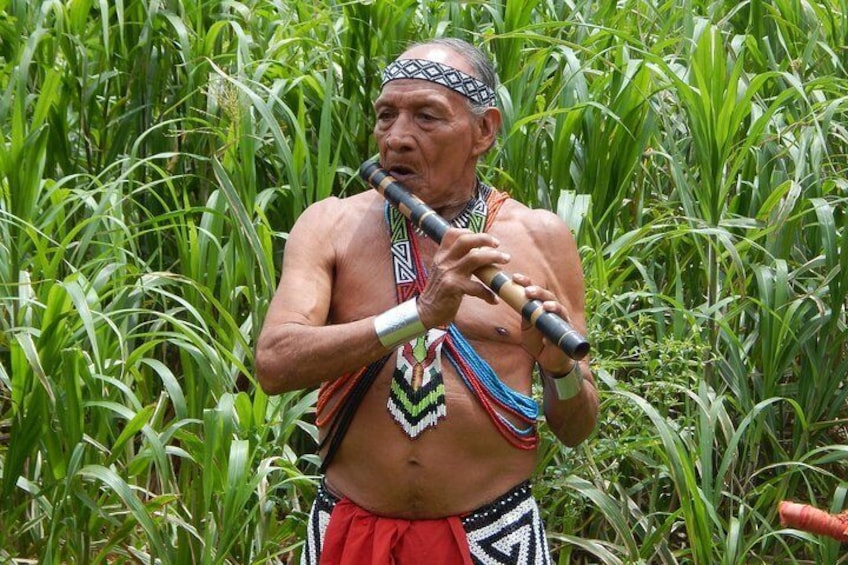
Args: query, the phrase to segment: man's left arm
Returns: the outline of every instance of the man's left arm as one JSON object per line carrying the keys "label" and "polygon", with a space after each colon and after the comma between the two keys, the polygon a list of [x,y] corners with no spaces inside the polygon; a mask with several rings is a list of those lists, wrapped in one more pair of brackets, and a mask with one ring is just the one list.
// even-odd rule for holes
{"label": "man's left arm", "polygon": [[[597,423],[599,408],[598,394],[587,357],[576,363],[554,344],[550,343],[534,328],[523,322],[523,339],[525,348],[535,357],[542,376],[544,391],[543,408],[549,427],[564,444],[573,447],[588,437]],[[556,313],[584,335],[586,331],[585,290],[582,268],[575,239],[566,225],[555,214],[537,210],[530,212],[533,217],[531,235],[546,264],[544,281],[533,281],[521,274],[514,275],[516,282],[524,286],[527,298],[541,301],[545,310]]]}

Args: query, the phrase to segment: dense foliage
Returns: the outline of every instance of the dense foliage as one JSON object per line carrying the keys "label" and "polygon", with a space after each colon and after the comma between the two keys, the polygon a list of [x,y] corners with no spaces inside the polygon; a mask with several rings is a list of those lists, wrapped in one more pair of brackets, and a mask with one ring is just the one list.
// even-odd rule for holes
{"label": "dense foliage", "polygon": [[505,125],[500,142],[480,168],[485,178],[528,204],[557,211],[577,233],[587,281],[592,361],[602,394],[602,421],[594,437],[573,451],[545,439],[535,484],[559,563],[847,563],[837,543],[780,527],[775,506],[785,497],[837,511],[848,505],[848,339],[846,309],[848,290],[848,157],[848,5],[845,0],[598,2],[587,0],[318,2],[301,0],[0,0],[0,563],[283,563],[296,553],[315,486],[313,391],[267,398],[252,376],[252,349],[276,281],[287,231],[304,208],[318,199],[365,190],[353,171],[375,150],[370,134],[379,70],[411,40],[444,35],[464,37],[482,46],[497,63]]}

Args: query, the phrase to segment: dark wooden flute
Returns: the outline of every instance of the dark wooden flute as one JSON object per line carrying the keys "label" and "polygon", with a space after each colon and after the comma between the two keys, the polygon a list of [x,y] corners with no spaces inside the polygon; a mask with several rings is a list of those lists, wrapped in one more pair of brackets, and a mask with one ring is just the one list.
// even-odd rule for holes
{"label": "dark wooden flute", "polygon": [[[576,360],[582,359],[590,350],[590,343],[568,323],[555,313],[545,311],[540,300],[527,300],[524,287],[512,281],[512,277],[491,264],[479,269],[473,274],[542,333],[550,342],[555,344],[570,357]],[[412,194],[386,171],[374,160],[368,160],[360,166],[359,175],[429,237],[439,243],[451,225],[425,203]]]}

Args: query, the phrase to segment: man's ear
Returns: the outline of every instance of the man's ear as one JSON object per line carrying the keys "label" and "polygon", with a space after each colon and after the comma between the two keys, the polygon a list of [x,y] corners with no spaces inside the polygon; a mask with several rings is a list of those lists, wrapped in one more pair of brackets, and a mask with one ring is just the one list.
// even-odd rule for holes
{"label": "man's ear", "polygon": [[502,124],[502,116],[498,108],[494,107],[486,108],[484,115],[476,117],[477,138],[474,149],[475,151],[475,156],[479,156],[487,152],[494,144]]}

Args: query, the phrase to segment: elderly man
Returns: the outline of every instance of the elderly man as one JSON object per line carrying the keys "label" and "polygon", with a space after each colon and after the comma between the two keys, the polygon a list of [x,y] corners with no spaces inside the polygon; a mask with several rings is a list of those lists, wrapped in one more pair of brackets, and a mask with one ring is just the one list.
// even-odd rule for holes
{"label": "elderly man", "polygon": [[472,275],[480,266],[497,265],[509,271],[528,296],[584,332],[585,326],[583,275],[575,243],[567,227],[550,211],[531,210],[478,180],[476,162],[494,143],[502,118],[494,103],[495,74],[484,55],[465,42],[449,39],[428,41],[409,48],[384,71],[382,90],[375,102],[375,133],[381,166],[453,225],[438,244],[421,234],[374,190],[343,199],[329,198],[306,209],[291,232],[286,245],[281,281],[258,341],[256,364],[260,384],[269,395],[321,385],[317,414],[325,476],[312,510],[303,563],[368,563],[549,563],[550,557],[537,505],[530,493],[529,480],[536,463],[538,405],[530,396],[534,365],[542,376],[544,416],[554,434],[570,447],[585,439],[595,426],[598,409],[597,393],[586,360],[576,363],[548,341]]}

